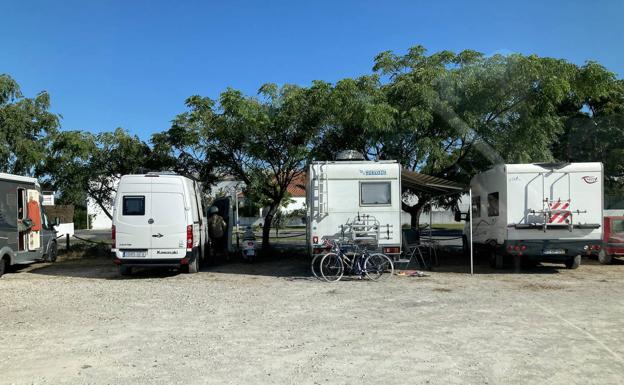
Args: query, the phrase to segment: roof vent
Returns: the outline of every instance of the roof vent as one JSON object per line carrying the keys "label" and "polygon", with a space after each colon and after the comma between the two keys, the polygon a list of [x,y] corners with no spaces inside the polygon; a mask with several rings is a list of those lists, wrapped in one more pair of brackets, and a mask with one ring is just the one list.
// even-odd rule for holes
{"label": "roof vent", "polygon": [[364,156],[360,152],[353,150],[343,150],[345,151],[341,151],[336,154],[335,160],[339,161],[356,160],[365,160]]}

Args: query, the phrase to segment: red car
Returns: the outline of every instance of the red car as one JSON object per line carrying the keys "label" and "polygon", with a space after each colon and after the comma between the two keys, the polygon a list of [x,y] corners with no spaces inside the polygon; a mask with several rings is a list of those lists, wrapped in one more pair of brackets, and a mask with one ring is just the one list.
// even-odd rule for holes
{"label": "red car", "polygon": [[624,216],[604,216],[603,239],[603,246],[598,255],[599,262],[603,264],[608,264],[612,262],[613,257],[620,256],[624,256]]}

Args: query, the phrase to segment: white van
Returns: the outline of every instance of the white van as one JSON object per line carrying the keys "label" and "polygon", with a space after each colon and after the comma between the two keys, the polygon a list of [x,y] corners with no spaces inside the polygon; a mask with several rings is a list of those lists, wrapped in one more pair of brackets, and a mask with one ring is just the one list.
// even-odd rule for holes
{"label": "white van", "polygon": [[202,205],[200,185],[195,181],[183,176],[166,172],[153,172],[141,175],[125,175],[120,180],[114,204],[112,232],[113,243],[112,250],[114,262],[119,265],[121,275],[130,275],[134,266],[174,267],[193,273],[197,272],[207,253],[207,236],[205,212]]}
{"label": "white van", "polygon": [[[502,164],[473,177],[471,182],[472,196],[472,222],[473,244],[477,249],[489,252],[490,262],[494,268],[502,268],[504,256],[512,257],[518,266],[521,262],[536,262],[543,261],[564,263],[567,268],[577,268],[581,261],[581,255],[599,250],[602,238],[603,198],[603,167],[601,163],[576,163],[544,164]],[[464,246],[467,247],[468,231],[468,226],[464,231]]]}

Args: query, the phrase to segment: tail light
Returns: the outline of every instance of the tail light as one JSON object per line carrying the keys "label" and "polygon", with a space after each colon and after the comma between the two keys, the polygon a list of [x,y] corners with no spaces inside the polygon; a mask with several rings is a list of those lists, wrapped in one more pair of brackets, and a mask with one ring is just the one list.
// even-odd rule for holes
{"label": "tail light", "polygon": [[187,249],[192,249],[193,245],[193,227],[192,225],[188,225],[186,228],[186,245]]}
{"label": "tail light", "polygon": [[318,236],[313,236],[312,240],[313,244],[318,244]]}
{"label": "tail light", "polygon": [[525,245],[521,245],[521,251],[525,251],[527,248],[527,246]]}
{"label": "tail light", "polygon": [[112,243],[112,248],[115,249],[116,247],[116,226],[114,225],[112,225],[111,233]]}
{"label": "tail light", "polygon": [[400,253],[400,248],[398,247],[386,247],[382,249],[385,254],[396,254]]}

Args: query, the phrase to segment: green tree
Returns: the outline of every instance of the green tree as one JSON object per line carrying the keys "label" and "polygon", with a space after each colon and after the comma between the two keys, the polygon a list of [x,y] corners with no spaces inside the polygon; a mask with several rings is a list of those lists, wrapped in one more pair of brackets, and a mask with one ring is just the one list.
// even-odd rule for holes
{"label": "green tree", "polygon": [[266,84],[260,89],[258,97],[249,97],[231,88],[221,94],[218,105],[212,99],[195,96],[186,100],[189,111],[178,116],[175,120],[172,128],[179,129],[186,133],[197,132],[204,161],[213,163],[218,173],[231,175],[245,183],[247,196],[254,195],[266,205],[263,232],[263,249],[269,249],[269,236],[273,219],[286,196],[288,186],[310,158],[312,142],[321,128],[326,114],[324,106],[331,87],[327,83],[315,82],[311,87],[305,88],[288,85],[280,88],[273,84]]}
{"label": "green tree", "polygon": [[122,175],[142,172],[151,158],[149,146],[136,136],[131,135],[125,130],[119,128],[114,131],[95,134],[82,131],[61,131],[55,135],[43,170],[56,190],[61,192],[63,201],[83,206],[87,197],[91,198],[109,218],[112,218],[111,208],[119,179]]}
{"label": "green tree", "polygon": [[46,151],[49,144],[49,137],[57,131],[59,124],[58,116],[49,112],[50,102],[49,93],[41,92],[33,98],[27,98],[23,96],[17,83],[8,75],[0,74],[0,171],[9,173],[25,175],[35,175],[44,160]]}

